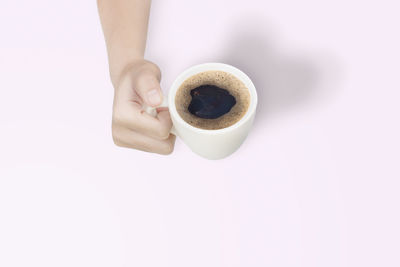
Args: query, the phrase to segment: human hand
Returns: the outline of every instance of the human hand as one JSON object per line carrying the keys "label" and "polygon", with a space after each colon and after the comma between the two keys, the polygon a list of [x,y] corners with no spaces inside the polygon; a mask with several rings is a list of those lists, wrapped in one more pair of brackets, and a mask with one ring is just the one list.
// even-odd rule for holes
{"label": "human hand", "polygon": [[137,60],[126,67],[121,73],[114,83],[115,90],[113,107],[112,128],[113,141],[117,146],[131,148],[166,155],[172,153],[175,141],[175,136],[169,133],[172,126],[169,112],[167,108],[156,108],[157,115],[154,117],[146,113],[143,108],[143,104],[153,107],[160,105],[163,97],[160,85],[160,80],[161,76],[160,69],[154,63],[144,60]]}

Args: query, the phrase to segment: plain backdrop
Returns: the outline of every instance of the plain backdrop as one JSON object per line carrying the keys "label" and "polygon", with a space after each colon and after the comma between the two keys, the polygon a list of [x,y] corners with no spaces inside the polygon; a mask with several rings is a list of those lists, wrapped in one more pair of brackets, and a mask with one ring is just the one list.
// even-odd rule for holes
{"label": "plain backdrop", "polygon": [[113,90],[108,75],[106,52],[95,1],[2,0],[0,11],[0,267],[21,266],[106,266],[241,267],[400,266],[400,141],[400,72],[399,2],[394,0],[369,1],[345,0],[215,1],[158,0],[152,4],[146,57],[160,65],[163,74],[162,87],[166,94],[176,75],[192,65],[207,62],[225,62],[242,69],[255,83],[260,98],[254,128],[241,148],[230,157],[217,161],[205,160],[194,154],[178,138],[173,155],[163,156],[114,147],[110,131]]}

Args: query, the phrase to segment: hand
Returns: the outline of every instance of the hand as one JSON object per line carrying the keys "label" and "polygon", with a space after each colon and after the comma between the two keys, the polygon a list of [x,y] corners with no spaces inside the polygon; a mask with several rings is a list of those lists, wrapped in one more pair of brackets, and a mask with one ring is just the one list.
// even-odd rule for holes
{"label": "hand", "polygon": [[114,83],[115,91],[113,108],[112,133],[114,143],[118,146],[136,149],[144,151],[162,154],[166,155],[172,153],[175,141],[175,136],[169,133],[172,126],[169,112],[167,108],[157,108],[157,116],[154,117],[146,113],[143,109],[143,104],[153,107],[160,105],[163,97],[160,85],[161,72],[157,65],[145,60],[139,60],[132,63],[125,68]]}

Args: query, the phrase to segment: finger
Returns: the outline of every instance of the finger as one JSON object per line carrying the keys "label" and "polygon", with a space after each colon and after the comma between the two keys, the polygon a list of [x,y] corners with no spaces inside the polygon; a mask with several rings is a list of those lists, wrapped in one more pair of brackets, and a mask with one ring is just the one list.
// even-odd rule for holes
{"label": "finger", "polygon": [[155,107],[161,104],[163,96],[160,85],[159,80],[159,75],[153,70],[144,70],[137,77],[134,83],[134,88],[138,94],[141,98],[148,106]]}
{"label": "finger", "polygon": [[168,107],[159,107],[157,108],[156,109],[156,110],[158,113],[162,111],[169,111]]}
{"label": "finger", "polygon": [[172,122],[170,118],[169,110],[164,110],[159,112],[156,117],[150,115],[143,111],[139,103],[134,102],[125,101],[121,103],[117,103],[114,110],[113,119],[113,123],[130,129],[140,133],[146,135],[162,140],[168,138],[170,131],[172,127]]}
{"label": "finger", "polygon": [[168,109],[162,109],[157,111],[158,112],[156,118],[163,127],[168,129],[168,131],[170,131],[173,125],[171,118],[170,113]]}
{"label": "finger", "polygon": [[166,140],[161,140],[155,139],[128,129],[120,127],[114,127],[113,130],[113,135],[114,143],[118,146],[136,149],[144,151],[150,152],[167,155],[172,153],[173,151],[176,137],[174,135],[170,135]]}

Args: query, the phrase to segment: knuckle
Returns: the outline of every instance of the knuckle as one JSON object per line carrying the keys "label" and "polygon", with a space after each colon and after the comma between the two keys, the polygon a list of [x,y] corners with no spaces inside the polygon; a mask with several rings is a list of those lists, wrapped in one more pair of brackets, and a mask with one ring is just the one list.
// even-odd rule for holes
{"label": "knuckle", "polygon": [[160,68],[156,65],[155,66],[155,73],[159,80],[161,79],[161,74],[162,76]]}
{"label": "knuckle", "polygon": [[158,76],[161,76],[161,71],[159,67],[157,66],[159,65],[157,65],[152,62],[148,61],[146,65],[146,67]]}
{"label": "knuckle", "polygon": [[165,128],[161,128],[159,129],[158,129],[156,133],[158,137],[162,140],[164,140],[168,138],[170,133],[169,130],[170,129]]}
{"label": "knuckle", "polygon": [[117,111],[114,111],[113,114],[112,121],[113,119],[113,124],[123,124],[124,120],[125,120],[124,116],[122,115],[123,114]]}
{"label": "knuckle", "polygon": [[114,145],[116,145],[118,147],[123,147],[124,146],[122,142],[117,138],[113,137],[113,141]]}
{"label": "knuckle", "polygon": [[151,66],[145,67],[141,70],[140,70],[136,79],[136,85],[144,84],[145,83],[149,82],[160,81],[161,77],[161,73],[159,68],[155,64],[154,66],[150,65]]}
{"label": "knuckle", "polygon": [[113,121],[113,125],[116,125],[128,128],[130,128],[134,126],[134,122],[132,119],[125,115],[120,112],[114,112],[112,120]]}
{"label": "knuckle", "polygon": [[169,143],[168,143],[163,146],[160,154],[167,155],[172,154],[172,153],[174,149],[174,145]]}
{"label": "knuckle", "polygon": [[123,146],[123,144],[120,138],[117,130],[116,129],[115,125],[113,123],[112,128],[112,138],[113,142],[116,146],[121,147]]}
{"label": "knuckle", "polygon": [[147,70],[143,72],[142,72],[140,76],[136,79],[135,86],[139,93],[143,93],[147,92],[148,89],[159,86],[159,77],[154,72]]}

